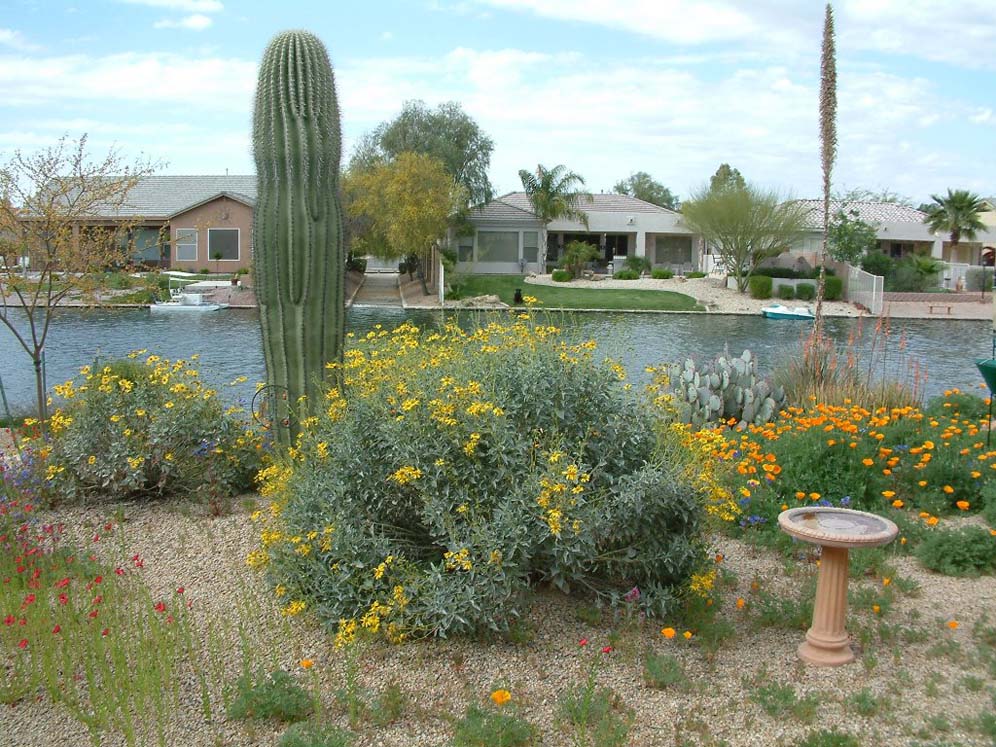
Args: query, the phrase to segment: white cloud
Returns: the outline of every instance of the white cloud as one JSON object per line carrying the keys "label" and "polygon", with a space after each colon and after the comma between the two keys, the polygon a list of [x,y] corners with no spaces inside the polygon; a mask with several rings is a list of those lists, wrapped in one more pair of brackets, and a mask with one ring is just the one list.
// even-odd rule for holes
{"label": "white cloud", "polygon": [[185,13],[209,13],[220,12],[224,8],[223,3],[218,0],[118,0],[127,4],[140,5],[149,7],[167,9]]}
{"label": "white cloud", "polygon": [[971,115],[969,117],[970,121],[976,124],[996,124],[996,116],[991,108],[986,107],[978,109]]}
{"label": "white cloud", "polygon": [[35,51],[41,48],[25,40],[22,34],[18,31],[4,28],[0,28],[0,45],[5,46],[18,51]]}
{"label": "white cloud", "polygon": [[157,21],[153,24],[155,28],[182,28],[197,31],[202,31],[211,26],[213,22],[211,18],[202,14],[194,14],[178,20],[164,19]]}
{"label": "white cloud", "polygon": [[380,40],[385,41],[392,41],[394,38],[394,34],[390,31],[385,31],[380,34]]}
{"label": "white cloud", "polygon": [[249,61],[216,57],[197,58],[168,53],[126,53],[106,56],[73,55],[29,58],[23,57],[0,57],[0,91],[8,108],[56,103],[63,108],[75,102],[106,102],[110,108],[117,102],[145,102],[162,105],[164,89],[169,91],[169,100],[216,110],[248,109],[255,85],[256,65]]}

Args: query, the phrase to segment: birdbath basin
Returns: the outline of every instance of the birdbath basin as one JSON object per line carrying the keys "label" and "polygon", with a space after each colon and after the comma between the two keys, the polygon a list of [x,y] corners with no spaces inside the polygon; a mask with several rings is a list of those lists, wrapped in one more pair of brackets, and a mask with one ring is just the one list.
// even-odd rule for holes
{"label": "birdbath basin", "polygon": [[854,654],[850,647],[845,627],[848,575],[848,551],[853,548],[882,546],[892,541],[898,535],[898,527],[889,520],[870,513],[840,508],[814,506],[794,508],[782,512],[778,518],[780,529],[793,537],[822,547],[812,624],[798,650],[799,657],[806,662],[819,666],[838,666],[854,661]]}

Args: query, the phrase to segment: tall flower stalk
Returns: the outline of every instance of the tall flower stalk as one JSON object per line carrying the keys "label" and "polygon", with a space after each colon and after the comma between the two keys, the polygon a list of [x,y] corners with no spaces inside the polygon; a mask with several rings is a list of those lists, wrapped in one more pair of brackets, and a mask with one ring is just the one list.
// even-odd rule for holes
{"label": "tall flower stalk", "polygon": [[820,118],[821,159],[823,183],[823,233],[821,245],[820,266],[816,304],[814,331],[814,338],[818,341],[823,337],[823,302],[825,294],[825,267],[827,255],[827,239],[829,231],[830,213],[831,178],[837,150],[836,114],[837,110],[835,50],[833,13],[831,4],[827,3],[826,8],[823,35],[821,62],[821,82],[819,107]]}

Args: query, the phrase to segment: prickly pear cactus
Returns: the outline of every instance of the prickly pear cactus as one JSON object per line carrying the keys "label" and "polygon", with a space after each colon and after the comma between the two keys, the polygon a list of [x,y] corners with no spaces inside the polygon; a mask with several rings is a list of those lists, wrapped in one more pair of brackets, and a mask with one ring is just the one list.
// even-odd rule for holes
{"label": "prickly pear cactus", "polygon": [[736,419],[739,425],[769,423],[785,405],[786,397],[782,387],[773,388],[769,382],[758,377],[756,360],[748,349],[739,358],[731,358],[728,353],[700,366],[689,358],[682,364],[670,365],[668,372],[676,406],[680,416],[693,425],[701,426],[709,423]]}
{"label": "prickly pear cactus", "polygon": [[260,66],[253,121],[253,147],[258,184],[254,221],[254,283],[260,311],[267,379],[271,393],[271,418],[279,442],[289,445],[298,431],[300,414],[322,400],[328,362],[340,360],[344,334],[344,256],[341,208],[337,191],[341,149],[340,119],[331,65],[324,44],[315,36],[302,30],[277,34],[267,48]]}

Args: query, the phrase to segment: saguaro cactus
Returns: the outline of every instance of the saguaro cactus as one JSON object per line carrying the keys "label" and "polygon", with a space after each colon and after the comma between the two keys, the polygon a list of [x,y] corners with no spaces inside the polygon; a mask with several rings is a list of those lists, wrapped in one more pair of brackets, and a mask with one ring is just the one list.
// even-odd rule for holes
{"label": "saguaro cactus", "polygon": [[327,362],[341,358],[344,333],[344,258],[341,209],[337,190],[341,151],[340,120],[332,70],[325,46],[317,37],[301,30],[279,33],[266,48],[259,73],[253,122],[253,148],[259,186],[254,221],[254,281],[259,307],[268,384],[276,394],[271,415],[278,441],[288,445],[299,430],[299,414],[321,402]]}

